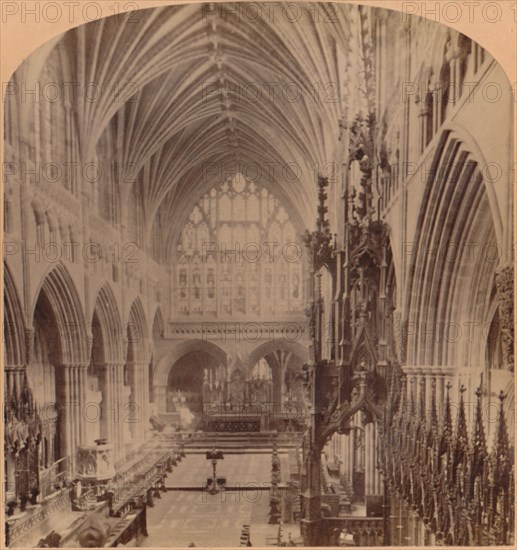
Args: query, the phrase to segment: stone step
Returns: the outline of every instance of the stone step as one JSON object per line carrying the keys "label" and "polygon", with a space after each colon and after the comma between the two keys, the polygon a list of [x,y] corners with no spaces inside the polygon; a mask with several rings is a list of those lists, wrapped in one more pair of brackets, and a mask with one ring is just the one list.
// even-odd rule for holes
{"label": "stone step", "polygon": [[183,436],[182,441],[186,453],[193,454],[200,452],[205,452],[208,448],[216,447],[226,452],[239,453],[245,453],[249,452],[260,453],[271,453],[275,444],[279,451],[285,452],[299,447],[300,442],[300,438],[299,434],[270,432],[251,432],[239,433],[217,432],[204,432],[192,434],[188,437]]}

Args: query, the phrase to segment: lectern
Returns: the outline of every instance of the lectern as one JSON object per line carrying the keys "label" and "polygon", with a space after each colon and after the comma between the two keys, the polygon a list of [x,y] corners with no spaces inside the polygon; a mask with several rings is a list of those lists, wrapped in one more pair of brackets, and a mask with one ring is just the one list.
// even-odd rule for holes
{"label": "lectern", "polygon": [[211,451],[206,451],[206,459],[211,460],[213,469],[213,474],[212,478],[207,478],[207,491],[211,494],[215,494],[221,489],[219,488],[223,488],[226,482],[226,478],[217,479],[216,471],[217,461],[224,459],[223,451],[218,450],[214,447]]}

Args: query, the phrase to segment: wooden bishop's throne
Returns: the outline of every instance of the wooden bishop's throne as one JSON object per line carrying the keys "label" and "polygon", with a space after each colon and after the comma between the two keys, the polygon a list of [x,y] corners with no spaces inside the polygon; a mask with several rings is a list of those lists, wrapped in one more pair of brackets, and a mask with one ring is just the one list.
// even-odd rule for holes
{"label": "wooden bishop's throne", "polygon": [[[326,204],[328,180],[322,177],[318,179],[319,197],[317,228],[313,233],[306,232],[304,239],[311,257],[310,298],[307,315],[311,344],[311,360],[304,368],[304,388],[310,412],[303,441],[303,463],[301,483],[301,529],[305,546],[336,545],[332,532],[336,531],[336,521],[332,522],[322,515],[321,457],[324,446],[335,433],[350,433],[350,419],[360,411],[367,423],[372,422],[381,430],[384,406],[387,398],[388,379],[394,369],[399,368],[390,350],[393,312],[388,285],[388,270],[390,255],[387,227],[380,219],[375,219],[372,204],[372,171],[363,143],[367,143],[363,133],[369,122],[358,117],[355,122],[355,134],[359,143],[354,150],[362,175],[357,201],[357,190],[345,191],[344,234],[340,243],[330,233]],[[321,279],[324,269],[331,275],[333,304],[326,304],[326,318],[324,319]],[[332,340],[327,357],[323,356],[324,327],[332,326]],[[376,495],[377,502],[384,497]]]}

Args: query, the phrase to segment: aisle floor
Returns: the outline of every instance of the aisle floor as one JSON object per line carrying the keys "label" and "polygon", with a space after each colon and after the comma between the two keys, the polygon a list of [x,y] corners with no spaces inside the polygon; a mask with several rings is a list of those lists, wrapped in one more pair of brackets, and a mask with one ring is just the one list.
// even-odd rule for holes
{"label": "aisle floor", "polygon": [[[266,546],[266,537],[276,537],[280,526],[268,524],[270,490],[261,490],[257,487],[268,487],[271,479],[271,456],[266,454],[244,454],[242,455],[227,455],[217,466],[217,477],[227,477],[227,485],[243,488],[237,491],[227,491],[214,495],[198,490],[211,474],[211,464],[201,455],[188,455],[166,479],[167,492],[162,493],[162,499],[155,499],[155,506],[148,509],[148,537],[139,541],[140,546],[151,547],[186,547],[192,542],[197,547],[236,547],[240,545],[240,534],[244,524],[250,525],[250,539],[253,546]],[[283,540],[288,540],[289,532],[293,538],[299,537],[299,526],[295,524],[283,524]],[[288,477],[287,455],[280,455],[282,479]]]}
{"label": "aisle floor", "polygon": [[[218,477],[225,477],[228,486],[237,487],[269,487],[271,479],[271,456],[267,454],[226,454],[223,460],[218,461],[216,472]],[[212,478],[212,465],[210,460],[206,460],[205,455],[197,454],[187,456],[166,479],[166,488],[199,488],[205,485],[208,477]],[[285,483],[289,479],[288,464],[288,458],[286,454],[280,454],[281,468],[281,481]]]}

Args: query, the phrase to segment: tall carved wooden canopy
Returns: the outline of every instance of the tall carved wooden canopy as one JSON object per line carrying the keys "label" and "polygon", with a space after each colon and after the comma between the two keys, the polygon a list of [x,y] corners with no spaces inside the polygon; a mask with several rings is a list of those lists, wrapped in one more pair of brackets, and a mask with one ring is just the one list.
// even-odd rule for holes
{"label": "tall carved wooden canopy", "polygon": [[[321,517],[320,483],[321,453],[325,444],[335,432],[346,433],[350,428],[350,419],[359,411],[363,412],[367,421],[381,422],[387,394],[387,380],[391,368],[396,365],[394,352],[388,348],[392,309],[388,297],[387,281],[389,248],[387,226],[375,214],[372,187],[372,160],[374,156],[372,132],[376,122],[372,114],[366,117],[358,115],[351,127],[350,159],[359,163],[361,178],[356,188],[352,187],[345,192],[345,237],[343,247],[339,250],[330,232],[326,205],[328,180],[322,177],[318,179],[319,195],[317,226],[314,232],[306,232],[304,239],[312,260],[310,299],[307,314],[312,345],[311,362],[306,367],[306,394],[311,405],[312,416],[304,440],[304,461],[305,471],[302,477],[302,527],[307,545],[318,542]],[[330,358],[323,358],[321,344],[323,340],[323,301],[321,291],[321,272],[324,268],[331,275],[333,295],[338,305],[337,327]]]}
{"label": "tall carved wooden canopy", "polygon": [[[345,240],[343,249],[338,250],[330,232],[326,205],[328,180],[322,177],[318,179],[319,195],[317,230],[311,233],[306,232],[304,239],[312,261],[312,285],[307,313],[312,343],[312,362],[307,368],[307,384],[314,387],[314,407],[317,423],[314,427],[313,443],[320,450],[334,432],[347,430],[347,421],[358,411],[364,411],[373,419],[379,419],[387,393],[386,379],[395,354],[387,349],[390,326],[391,308],[388,298],[387,279],[389,247],[387,226],[374,216],[372,184],[371,148],[368,144],[373,118],[364,119],[358,115],[352,127],[352,156],[360,162],[361,177],[359,194],[353,189],[345,193]],[[323,339],[323,307],[320,281],[322,269],[327,269],[331,276],[334,294],[341,303],[341,315],[339,320],[338,339],[333,343],[332,360],[322,358],[321,343]]]}
{"label": "tall carved wooden canopy", "polygon": [[[452,386],[447,384],[444,407],[439,419],[435,379],[431,382],[430,410],[426,410],[425,380],[421,380],[420,388],[408,387],[392,342],[392,307],[388,284],[390,253],[387,226],[375,213],[372,186],[372,161],[376,156],[371,138],[375,122],[373,116],[363,117],[358,115],[351,128],[350,159],[359,163],[361,178],[357,187],[349,186],[345,193],[345,237],[342,249],[338,249],[330,233],[326,204],[328,180],[320,177],[317,229],[304,237],[312,260],[312,286],[307,314],[312,342],[311,362],[305,367],[305,385],[311,413],[303,444],[304,468],[302,479],[302,531],[306,545],[317,545],[328,539],[325,532],[326,525],[321,513],[321,455],[324,445],[335,432],[348,433],[351,418],[361,410],[367,422],[376,421],[379,435],[378,465],[385,481],[385,515],[389,508],[387,494],[395,495],[396,500],[412,509],[440,545],[504,545],[513,542],[515,489],[513,461],[504,406],[505,395],[501,392],[492,450],[488,448],[483,421],[482,387],[477,390],[474,426],[468,429],[464,386],[460,387],[457,416],[453,418],[449,393]],[[337,322],[337,335],[329,358],[323,358],[323,302],[320,282],[322,269],[327,270],[332,280]],[[385,544],[391,543],[385,516],[383,539]]]}

